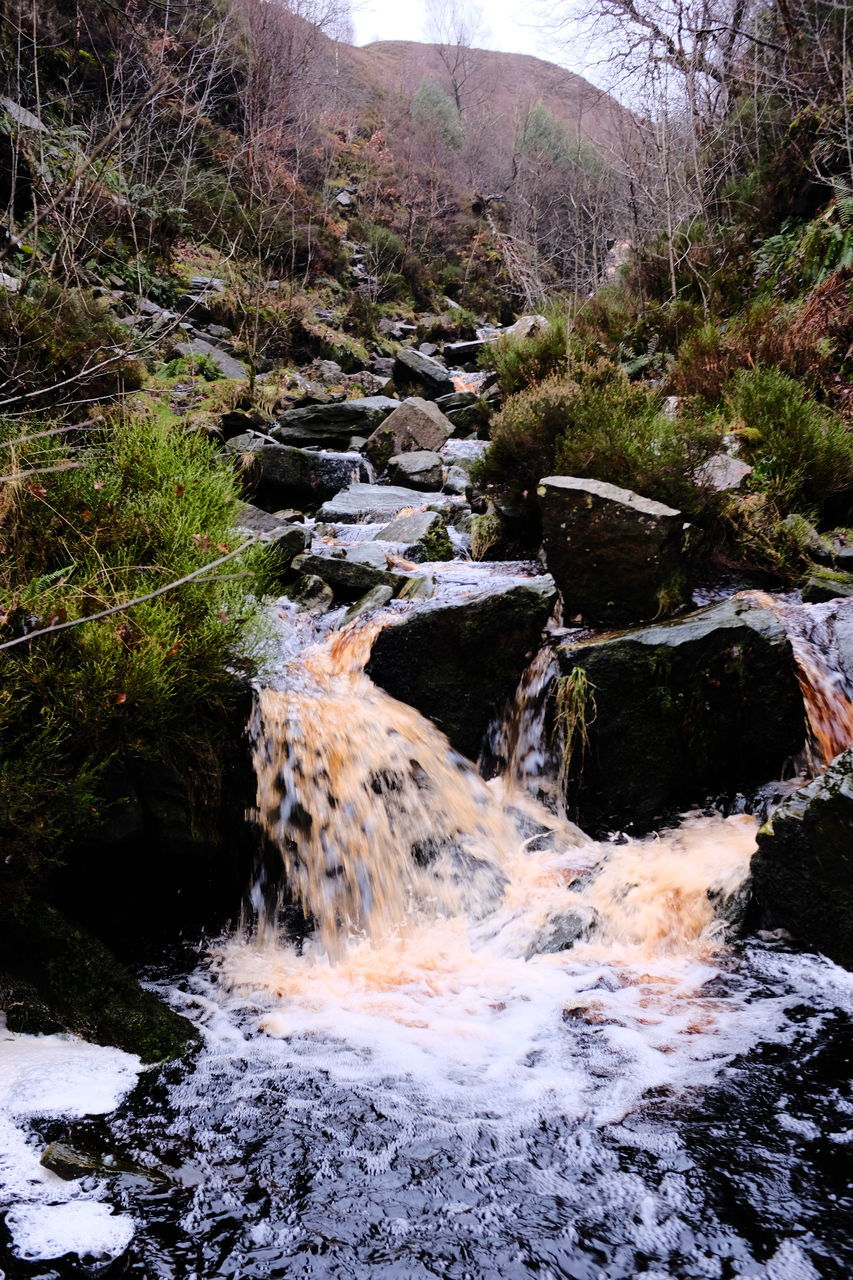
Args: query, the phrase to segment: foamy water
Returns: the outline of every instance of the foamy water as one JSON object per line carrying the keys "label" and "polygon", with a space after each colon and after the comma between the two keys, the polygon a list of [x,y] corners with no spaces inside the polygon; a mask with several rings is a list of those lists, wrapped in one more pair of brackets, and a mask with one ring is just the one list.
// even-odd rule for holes
{"label": "foamy water", "polygon": [[137,1057],[112,1048],[91,1045],[73,1036],[20,1036],[5,1030],[5,1018],[0,1026],[0,1203],[8,1210],[6,1221],[13,1238],[15,1252],[23,1259],[52,1259],[69,1252],[98,1259],[121,1254],[135,1232],[133,1218],[115,1212],[98,1198],[98,1192],[75,1181],[64,1181],[40,1164],[39,1142],[30,1129],[31,1121],[51,1117],[77,1118],[111,1112],[137,1079],[141,1064]]}

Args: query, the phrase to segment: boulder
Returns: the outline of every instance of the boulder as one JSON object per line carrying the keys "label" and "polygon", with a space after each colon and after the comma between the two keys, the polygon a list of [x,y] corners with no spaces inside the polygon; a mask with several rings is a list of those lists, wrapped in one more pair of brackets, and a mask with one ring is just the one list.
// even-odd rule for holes
{"label": "boulder", "polygon": [[536,335],[549,327],[549,322],[546,317],[539,314],[531,314],[519,317],[514,323],[505,330],[506,335],[519,340],[524,340]]}
{"label": "boulder", "polygon": [[453,560],[453,548],[442,516],[436,512],[425,511],[398,518],[375,535],[376,540],[400,545],[402,557],[417,563]]}
{"label": "boulder", "polygon": [[822,776],[790,795],[772,815],[758,835],[758,851],[752,861],[754,893],[765,927],[782,927],[846,967],[853,968],[853,749],[837,757]]}
{"label": "boulder", "polygon": [[388,586],[396,596],[409,580],[405,575],[379,569],[369,564],[343,558],[327,557],[309,553],[298,557],[292,567],[301,574],[321,579],[331,588],[336,599],[357,600],[377,586]]}
{"label": "boulder", "polygon": [[407,486],[418,490],[433,491],[442,488],[443,476],[442,460],[437,453],[425,450],[419,450],[412,452],[399,454],[391,458],[388,465],[388,475],[392,484]]}
{"label": "boulder", "polygon": [[373,588],[351,606],[345,614],[341,625],[345,626],[358,618],[385,606],[393,598],[394,592],[389,586],[379,584]]}
{"label": "boulder", "polygon": [[462,510],[464,505],[457,496],[434,493],[428,494],[406,487],[354,483],[323,504],[318,514],[321,520],[332,523],[353,523],[361,521],[378,521],[392,520],[405,508],[436,510],[452,515]]}
{"label": "boulder", "polygon": [[215,364],[223,377],[236,380],[248,380],[249,372],[245,364],[212,343],[200,338],[195,338],[185,343],[177,343],[174,348],[175,355],[183,357],[202,356],[207,357]]}
{"label": "boulder", "polygon": [[379,395],[326,404],[318,404],[286,410],[281,416],[278,426],[271,429],[270,434],[279,442],[294,445],[333,445],[348,441],[353,434],[370,435],[381,422],[399,406],[399,401],[386,396]]}
{"label": "boulder", "polygon": [[317,504],[332,496],[351,482],[369,480],[369,468],[359,453],[315,452],[281,444],[269,437],[253,432],[231,438],[226,444],[227,450],[240,459],[247,479],[254,488],[257,505],[272,510],[291,504]]}
{"label": "boulder", "polygon": [[388,567],[387,551],[375,541],[360,542],[345,548],[344,555],[337,558],[343,558],[355,563],[368,565],[385,571]]}
{"label": "boulder", "polygon": [[436,723],[460,752],[475,760],[490,719],[514,689],[532,650],[537,648],[543,628],[553,608],[556,594],[551,578],[543,577],[527,584],[488,590],[461,603],[428,605],[395,625],[387,626],[376,638],[366,670],[372,679],[393,696],[413,706]]}
{"label": "boulder", "polygon": [[473,371],[478,368],[479,358],[494,339],[476,339],[445,344],[443,350],[443,356],[448,365],[455,368],[465,368],[469,366]]}
{"label": "boulder", "polygon": [[551,476],[540,480],[537,490],[542,518],[543,540],[547,565],[563,596],[568,616],[579,614],[591,623],[618,626],[667,615],[690,601],[686,583],[685,523],[681,512],[627,490],[600,481],[566,476]]}
{"label": "boulder", "polygon": [[9,1031],[43,1035],[58,1031],[72,1032],[98,1044],[112,1045],[140,1056],[144,1062],[155,1062],[178,1055],[200,1039],[193,1025],[140,986],[135,976],[98,939],[72,923],[49,904],[28,899],[4,907],[0,916],[0,1005],[6,1009]]}
{"label": "boulder", "polygon": [[403,348],[397,353],[392,376],[395,387],[406,394],[419,393],[425,398],[433,400],[454,390],[454,384],[450,373],[442,363],[411,348]]}
{"label": "boulder", "polygon": [[472,486],[469,472],[458,465],[453,465],[444,468],[443,475],[442,490],[447,493],[459,495],[467,495]]}
{"label": "boulder", "polygon": [[821,567],[813,567],[803,587],[802,596],[805,603],[824,603],[834,599],[853,597],[853,573]]}
{"label": "boulder", "polygon": [[777,614],[748,592],[673,621],[562,646],[557,652],[563,679],[557,690],[556,706],[570,739],[566,768],[568,813],[592,835],[616,828],[649,829],[658,819],[722,793],[733,793],[780,776],[786,762],[803,748],[805,733],[804,709],[792,647]]}
{"label": "boulder", "polygon": [[747,477],[752,474],[753,468],[743,461],[729,454],[717,454],[707,459],[695,472],[695,480],[698,485],[713,492],[726,492],[739,489]]}
{"label": "boulder", "polygon": [[491,413],[490,408],[481,397],[471,391],[453,391],[438,398],[435,402],[437,406],[452,424],[454,433],[459,434],[474,432],[485,433],[488,429]]}
{"label": "boulder", "polygon": [[418,397],[411,397],[398,406],[370,436],[363,450],[376,468],[384,467],[392,456],[403,453],[423,450],[438,451],[446,442],[453,432],[453,425],[434,403]]}
{"label": "boulder", "polygon": [[305,573],[299,575],[292,583],[287,586],[285,593],[292,601],[308,612],[313,614],[322,613],[331,607],[334,601],[334,594],[331,587],[321,578],[315,575]]}

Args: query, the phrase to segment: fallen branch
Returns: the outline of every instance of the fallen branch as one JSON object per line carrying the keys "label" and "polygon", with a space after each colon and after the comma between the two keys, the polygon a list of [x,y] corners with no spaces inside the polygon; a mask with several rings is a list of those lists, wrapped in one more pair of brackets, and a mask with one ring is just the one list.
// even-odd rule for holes
{"label": "fallen branch", "polygon": [[229,561],[260,541],[259,537],[251,537],[233,551],[173,582],[165,585],[147,594],[89,616],[60,623],[33,631],[0,644],[0,650],[8,649],[27,642],[38,637],[96,621],[127,610],[137,605],[148,602],[201,577],[213,569]]}
{"label": "fallen branch", "polygon": [[31,441],[77,431],[86,431],[93,430],[104,421],[103,417],[98,417],[79,424],[69,424],[37,432],[8,441],[0,441],[0,448],[9,448],[26,444]]}
{"label": "fallen branch", "polygon": [[81,461],[69,461],[54,466],[35,468],[0,477],[0,483],[8,483],[20,481],[39,475],[63,472],[81,467],[86,464]]}

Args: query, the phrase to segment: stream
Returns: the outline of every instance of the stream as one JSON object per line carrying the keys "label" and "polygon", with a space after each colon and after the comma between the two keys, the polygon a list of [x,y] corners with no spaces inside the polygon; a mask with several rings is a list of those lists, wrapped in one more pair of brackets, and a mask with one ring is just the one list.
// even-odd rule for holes
{"label": "stream", "polygon": [[[141,1072],[134,1057],[64,1037],[7,1036],[0,1060],[0,1195],[10,1207],[0,1243],[0,1268],[7,1280],[134,1277],[140,1280],[258,1280],[262,1277],[445,1280],[848,1280],[853,1271],[849,1179],[853,1108],[849,1087],[853,975],[773,934],[731,942],[726,926],[741,917],[758,820],[747,812],[696,811],[648,838],[593,842],[548,805],[555,789],[544,707],[554,668],[547,645],[534,659],[504,717],[492,726],[485,754],[498,772],[488,783],[427,719],[374,686],[363,671],[376,630],[407,607],[398,604],[342,630],[279,605],[281,642],[256,701],[251,730],[258,785],[258,819],[267,847],[237,931],[178,951],[146,980],[203,1033],[203,1047],[194,1061]],[[780,603],[789,616],[818,755],[848,740],[845,674],[819,657],[832,607]],[[484,583],[525,581],[539,566],[434,564],[439,599],[465,598]],[[99,1153],[90,1175],[63,1182],[38,1162],[46,1143]]]}

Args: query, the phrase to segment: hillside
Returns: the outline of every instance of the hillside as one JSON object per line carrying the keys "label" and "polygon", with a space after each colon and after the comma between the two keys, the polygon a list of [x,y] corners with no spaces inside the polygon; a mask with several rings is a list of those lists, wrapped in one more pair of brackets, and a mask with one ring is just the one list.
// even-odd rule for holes
{"label": "hillside", "polygon": [[[533,56],[476,49],[470,52],[475,65],[473,92],[477,106],[483,110],[491,126],[511,143],[526,112],[538,100],[574,134],[603,147],[617,149],[625,147],[635,117],[612,97],[573,72]],[[378,95],[410,96],[412,91],[427,75],[446,82],[447,74],[436,45],[403,41],[381,41],[359,48],[348,47],[345,54],[356,76]]]}

